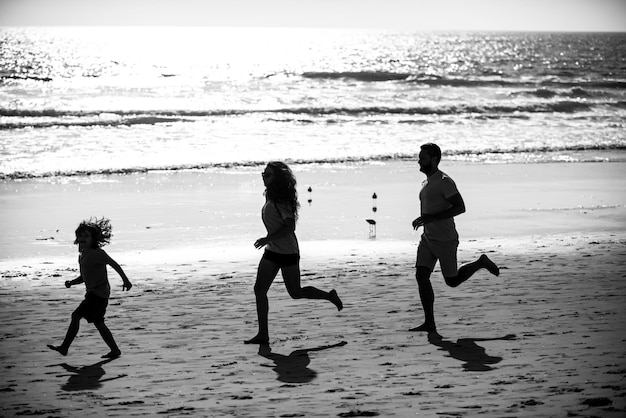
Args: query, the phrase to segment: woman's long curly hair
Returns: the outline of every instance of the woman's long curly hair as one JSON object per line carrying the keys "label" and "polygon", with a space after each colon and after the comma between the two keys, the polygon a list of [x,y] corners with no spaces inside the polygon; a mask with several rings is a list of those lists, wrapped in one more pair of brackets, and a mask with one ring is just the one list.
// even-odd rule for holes
{"label": "woman's long curly hair", "polygon": [[299,205],[296,187],[297,183],[294,175],[290,168],[285,163],[278,161],[272,161],[267,164],[267,167],[271,168],[274,175],[274,180],[266,187],[265,194],[268,199],[276,203],[286,204],[292,208],[296,221],[298,218]]}
{"label": "woman's long curly hair", "polygon": [[94,217],[83,221],[80,223],[75,232],[76,238],[73,244],[78,244],[78,235],[84,231],[89,231],[92,238],[92,248],[100,248],[108,244],[112,236],[112,227],[109,219],[103,217],[100,219]]}

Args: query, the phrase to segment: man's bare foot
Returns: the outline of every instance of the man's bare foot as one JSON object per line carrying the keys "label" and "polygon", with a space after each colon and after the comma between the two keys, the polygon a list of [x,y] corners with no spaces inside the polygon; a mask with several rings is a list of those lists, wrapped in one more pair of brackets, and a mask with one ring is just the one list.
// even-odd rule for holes
{"label": "man's bare foot", "polygon": [[425,323],[417,327],[412,328],[408,331],[417,332],[436,332],[436,326],[433,324],[429,324]]}
{"label": "man's bare foot", "polygon": [[121,351],[117,350],[118,351],[112,351],[100,357],[103,358],[114,359],[120,357],[121,355]]}
{"label": "man's bare foot", "polygon": [[330,301],[334,304],[335,304],[339,312],[340,311],[343,309],[343,304],[339,297],[338,296],[337,292],[334,289],[329,292],[330,297]]}
{"label": "man's bare foot", "polygon": [[480,256],[480,260],[483,266],[492,274],[496,276],[499,276],[500,272],[498,266],[484,254]]}
{"label": "man's bare foot", "polygon": [[49,344],[46,346],[52,350],[59,352],[61,355],[66,356],[68,351],[69,350],[61,346],[54,346]]}
{"label": "man's bare foot", "polygon": [[264,345],[269,344],[269,337],[262,337],[258,335],[251,339],[247,340],[244,341],[244,344],[260,344]]}

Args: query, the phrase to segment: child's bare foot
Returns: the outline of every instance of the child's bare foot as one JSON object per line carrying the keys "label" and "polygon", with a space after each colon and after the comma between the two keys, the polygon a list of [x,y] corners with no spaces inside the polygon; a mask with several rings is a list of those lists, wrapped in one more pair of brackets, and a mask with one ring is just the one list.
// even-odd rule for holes
{"label": "child's bare foot", "polygon": [[479,257],[482,263],[482,264],[490,273],[496,276],[499,276],[499,269],[497,265],[484,254]]}
{"label": "child's bare foot", "polygon": [[264,337],[257,335],[251,339],[247,340],[244,341],[244,344],[260,344],[264,345],[269,344],[269,337]]}
{"label": "child's bare foot", "polygon": [[335,304],[339,312],[340,311],[343,309],[343,304],[339,297],[338,296],[337,292],[334,289],[329,292],[330,297],[330,301],[334,304]]}
{"label": "child's bare foot", "polygon": [[66,356],[68,351],[69,350],[61,346],[54,346],[49,344],[46,346],[52,350],[59,352],[61,355]]}
{"label": "child's bare foot", "polygon": [[121,351],[117,350],[118,351],[112,351],[100,357],[103,358],[114,359],[120,357],[121,355]]}
{"label": "child's bare foot", "polygon": [[412,328],[408,331],[419,332],[436,332],[436,326],[433,324],[429,324],[425,323],[417,327]]}

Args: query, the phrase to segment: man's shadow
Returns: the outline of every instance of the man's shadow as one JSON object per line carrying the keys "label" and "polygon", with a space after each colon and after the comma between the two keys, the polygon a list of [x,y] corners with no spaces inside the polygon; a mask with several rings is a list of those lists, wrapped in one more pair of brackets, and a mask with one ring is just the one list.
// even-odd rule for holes
{"label": "man's shadow", "polygon": [[467,371],[479,372],[493,370],[491,366],[500,362],[503,358],[488,355],[485,349],[477,344],[476,341],[516,340],[516,335],[510,334],[503,337],[489,338],[465,338],[459,339],[455,342],[446,340],[436,332],[430,332],[428,335],[428,341],[432,344],[439,347],[443,351],[447,351],[451,357],[463,362],[463,368]]}
{"label": "man's shadow", "polygon": [[66,363],[58,364],[68,372],[71,373],[67,382],[61,386],[61,389],[65,391],[73,391],[96,390],[101,388],[103,382],[114,380],[127,376],[125,373],[111,378],[103,379],[101,378],[106,374],[102,366],[114,359],[107,359],[91,365],[79,367],[72,366]]}
{"label": "man's shadow", "polygon": [[287,383],[306,383],[310,382],[317,377],[317,372],[308,367],[310,363],[309,352],[321,351],[332,348],[344,346],[348,343],[343,341],[336,344],[317,347],[316,348],[295,350],[287,356],[272,352],[269,344],[264,344],[260,345],[258,354],[274,362],[275,366],[270,366],[278,375],[277,380]]}

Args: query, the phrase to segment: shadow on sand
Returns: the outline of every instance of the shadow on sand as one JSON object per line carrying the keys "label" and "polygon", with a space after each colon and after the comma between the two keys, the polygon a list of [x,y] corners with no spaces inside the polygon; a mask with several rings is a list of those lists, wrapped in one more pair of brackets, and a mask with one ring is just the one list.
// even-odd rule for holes
{"label": "shadow on sand", "polygon": [[114,359],[107,359],[91,365],[79,367],[72,366],[66,363],[58,364],[70,373],[68,381],[61,386],[61,389],[65,391],[72,391],[99,390],[104,382],[113,380],[128,376],[125,373],[117,376],[105,379],[101,378],[106,374],[102,366],[107,363],[111,362]]}
{"label": "shadow on sand", "polygon": [[306,383],[310,382],[317,377],[317,372],[308,367],[311,361],[308,352],[320,351],[332,348],[344,346],[348,343],[344,341],[333,345],[329,345],[308,349],[301,349],[293,351],[288,356],[272,352],[269,344],[260,345],[258,354],[276,363],[272,368],[278,375],[277,380],[287,383]]}
{"label": "shadow on sand", "polygon": [[493,370],[491,366],[500,362],[503,358],[488,355],[485,349],[475,343],[478,341],[515,340],[516,336],[512,334],[507,335],[503,337],[489,338],[465,338],[459,339],[455,342],[446,340],[436,332],[432,332],[428,334],[428,341],[434,345],[440,347],[440,350],[448,352],[450,357],[454,358],[464,363],[463,368],[467,371],[479,372]]}

